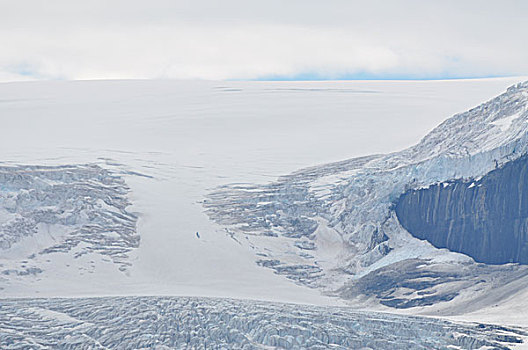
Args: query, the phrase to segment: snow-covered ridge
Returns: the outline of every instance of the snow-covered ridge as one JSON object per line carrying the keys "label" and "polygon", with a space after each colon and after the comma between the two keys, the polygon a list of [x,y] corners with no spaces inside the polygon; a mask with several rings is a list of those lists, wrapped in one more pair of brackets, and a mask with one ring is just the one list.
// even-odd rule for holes
{"label": "snow-covered ridge", "polygon": [[68,253],[76,258],[88,254],[100,254],[115,263],[123,272],[129,265],[126,254],[139,245],[139,237],[136,231],[137,216],[127,211],[129,205],[128,188],[121,178],[96,165],[68,165],[64,166],[0,166],[0,243],[2,274],[7,275],[11,274],[20,275],[40,273],[44,264],[36,261],[46,259],[46,255],[54,253]]}
{"label": "snow-covered ridge", "polygon": [[[462,263],[472,262],[469,258],[435,249],[426,243],[412,238],[400,225],[392,209],[393,202],[406,190],[459,178],[478,178],[501,165],[528,153],[528,81],[511,87],[503,94],[466,112],[455,115],[434,129],[415,146],[396,153],[366,157],[305,169],[279,179],[265,186],[227,185],[210,194],[204,205],[212,219],[227,227],[230,232],[245,236],[260,248],[259,255],[260,265],[271,267],[295,280],[308,285],[334,289],[382,267],[406,259],[423,258]],[[313,248],[309,250],[299,248],[299,242],[313,242]],[[334,244],[331,254],[324,250],[330,239]],[[281,244],[272,243],[273,236],[280,240]]]}

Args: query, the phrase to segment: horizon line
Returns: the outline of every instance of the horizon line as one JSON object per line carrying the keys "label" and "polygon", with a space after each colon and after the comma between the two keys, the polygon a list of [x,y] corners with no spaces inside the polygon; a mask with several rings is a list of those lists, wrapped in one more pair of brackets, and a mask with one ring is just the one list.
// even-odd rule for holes
{"label": "horizon line", "polygon": [[193,78],[164,78],[160,77],[152,78],[99,78],[77,79],[42,79],[12,80],[0,81],[0,84],[13,83],[48,82],[70,82],[93,81],[157,81],[187,81],[236,82],[325,82],[370,81],[444,81],[467,80],[501,79],[512,78],[528,78],[528,74],[521,74],[519,75],[503,75],[471,76],[447,77],[440,76],[436,77],[365,77],[347,78],[343,77],[339,78],[309,77],[305,76],[279,77],[267,77],[248,79],[215,79]]}

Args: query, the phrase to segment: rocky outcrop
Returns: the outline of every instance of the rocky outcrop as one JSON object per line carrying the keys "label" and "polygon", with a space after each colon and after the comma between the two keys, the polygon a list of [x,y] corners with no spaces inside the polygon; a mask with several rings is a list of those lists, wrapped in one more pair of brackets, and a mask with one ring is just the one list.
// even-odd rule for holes
{"label": "rocky outcrop", "polygon": [[424,239],[439,248],[444,248],[469,255],[477,261],[492,264],[515,263],[528,264],[528,156],[524,156],[486,174],[478,181],[460,179],[436,184],[423,189],[406,191],[397,201],[395,210],[401,225],[417,238]]}

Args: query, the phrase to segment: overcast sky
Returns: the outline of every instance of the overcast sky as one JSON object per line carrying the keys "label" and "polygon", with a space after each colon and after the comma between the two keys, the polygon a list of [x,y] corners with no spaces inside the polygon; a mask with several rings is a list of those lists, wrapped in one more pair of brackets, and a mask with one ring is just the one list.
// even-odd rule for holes
{"label": "overcast sky", "polygon": [[419,79],[528,75],[528,0],[469,1],[423,0],[412,1],[296,0],[224,0],[220,1],[186,0],[93,0],[85,1],[63,0],[0,0],[0,81],[36,79],[104,79],[129,78],[226,79],[356,79],[360,78]]}

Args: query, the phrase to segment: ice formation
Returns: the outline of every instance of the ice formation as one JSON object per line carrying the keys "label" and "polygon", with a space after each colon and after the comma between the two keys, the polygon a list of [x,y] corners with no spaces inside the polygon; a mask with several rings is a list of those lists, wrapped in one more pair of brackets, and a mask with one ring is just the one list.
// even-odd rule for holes
{"label": "ice formation", "polygon": [[239,300],[180,297],[114,297],[107,298],[39,299],[3,300],[0,309],[0,346],[4,349],[208,349],[366,349],[496,349],[507,350],[522,342],[528,333],[523,329],[474,323],[458,323],[430,318],[353,311],[347,308],[324,307]]}
{"label": "ice formation", "polygon": [[[480,274],[503,277],[502,284],[526,276],[526,268],[521,266],[481,267],[469,257],[436,249],[429,244],[412,237],[400,224],[394,210],[395,202],[404,192],[458,179],[478,179],[493,170],[526,154],[528,150],[528,81],[511,87],[503,94],[477,107],[448,119],[423,138],[417,145],[399,152],[383,155],[374,155],[306,169],[281,178],[267,185],[234,184],[221,187],[209,195],[204,205],[210,217],[225,227],[234,236],[247,237],[258,250],[258,263],[276,271],[299,283],[350,296],[349,292],[366,281],[361,279],[367,276],[371,281],[385,286],[382,292],[386,305],[410,305],[404,299],[412,305],[429,305],[431,300],[422,295],[433,295],[437,301],[453,299],[460,291],[460,286],[452,288],[451,277],[446,282],[437,271],[450,268],[455,280],[471,279]],[[417,291],[423,294],[417,296],[414,289],[402,297],[407,288],[395,288],[383,280],[381,269],[389,269],[408,282],[420,278],[420,274],[410,274],[395,267],[408,266],[414,270],[413,259],[418,259],[422,275],[428,274],[433,282],[427,287]],[[476,281],[463,288],[475,286]],[[282,244],[273,243],[278,239]]]}
{"label": "ice formation", "polygon": [[129,266],[128,253],[139,245],[139,236],[136,231],[137,215],[128,211],[128,188],[122,178],[96,165],[69,165],[65,166],[0,166],[0,230],[1,274],[6,275],[18,275],[37,274],[42,272],[40,265],[34,263],[35,258],[54,253],[69,253],[75,258],[88,254],[99,254],[111,260],[123,271]]}

